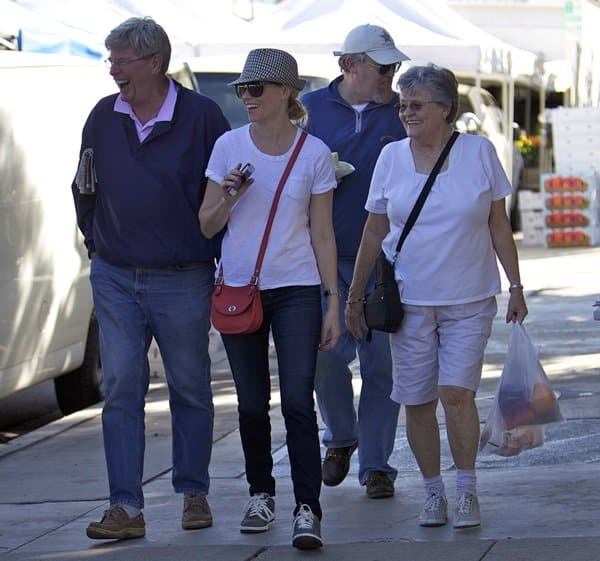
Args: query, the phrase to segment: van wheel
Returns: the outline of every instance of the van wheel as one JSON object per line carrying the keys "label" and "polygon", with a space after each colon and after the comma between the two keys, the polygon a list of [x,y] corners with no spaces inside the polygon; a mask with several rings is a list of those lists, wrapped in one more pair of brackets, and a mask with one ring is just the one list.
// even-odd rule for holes
{"label": "van wheel", "polygon": [[55,391],[59,407],[63,414],[67,415],[103,400],[101,366],[99,348],[99,329],[95,314],[92,313],[89,326],[83,363],[79,368],[55,379]]}

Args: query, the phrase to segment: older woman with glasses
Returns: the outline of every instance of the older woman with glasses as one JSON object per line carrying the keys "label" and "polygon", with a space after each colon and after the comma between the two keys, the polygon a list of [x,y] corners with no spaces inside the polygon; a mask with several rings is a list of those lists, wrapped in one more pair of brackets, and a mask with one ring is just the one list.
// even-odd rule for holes
{"label": "older woman with glasses", "polygon": [[[246,286],[254,271],[257,256],[276,189],[295,146],[304,137],[298,157],[284,186],[274,218],[258,282],[264,315],[262,325],[254,333],[222,335],[237,390],[240,431],[251,498],[245,508],[240,528],[242,532],[254,533],[268,530],[275,517],[275,481],[272,475],[273,462],[271,454],[269,340],[271,331],[277,354],[281,406],[285,421],[295,499],[292,545],[301,549],[312,549],[322,546],[320,531],[321,508],[319,500],[321,481],[320,450],[313,396],[317,349],[327,350],[335,346],[339,335],[339,305],[337,292],[336,249],[331,216],[332,195],[336,182],[331,153],[324,143],[311,135],[306,136],[296,124],[304,119],[305,112],[297,97],[305,82],[299,78],[295,59],[287,52],[275,49],[256,49],[249,53],[241,76],[232,83],[247,111],[250,123],[223,135],[217,140],[207,168],[208,186],[199,214],[202,232],[210,238],[227,226],[223,241],[221,266],[225,285]],[[321,309],[321,282],[330,301],[330,307],[323,318]],[[241,172],[241,164],[253,171],[251,178]]]}
{"label": "older woman with glasses", "polygon": [[[440,526],[447,523],[447,503],[445,489],[440,473],[440,438],[436,410],[439,399],[445,412],[446,430],[456,470],[456,504],[453,522],[455,528],[480,526],[480,515],[476,487],[475,461],[479,437],[479,420],[474,398],[480,382],[484,352],[497,309],[495,296],[500,292],[500,278],[496,260],[497,256],[511,285],[506,320],[522,322],[527,313],[520,277],[517,253],[503,200],[511,191],[511,187],[491,143],[485,137],[461,134],[456,140],[438,175],[418,217],[394,263],[396,280],[403,299],[405,315],[400,329],[390,336],[394,371],[393,400],[406,406],[407,436],[424,480],[426,502],[418,520],[422,526]],[[365,326],[362,304],[366,282],[381,249],[392,262],[405,223],[434,165],[451,136],[458,106],[457,80],[451,71],[431,65],[410,68],[398,80],[400,95],[399,110],[408,138],[388,144],[382,151],[375,168],[366,205],[369,215],[364,230],[345,313],[349,328],[355,337],[362,338]]]}

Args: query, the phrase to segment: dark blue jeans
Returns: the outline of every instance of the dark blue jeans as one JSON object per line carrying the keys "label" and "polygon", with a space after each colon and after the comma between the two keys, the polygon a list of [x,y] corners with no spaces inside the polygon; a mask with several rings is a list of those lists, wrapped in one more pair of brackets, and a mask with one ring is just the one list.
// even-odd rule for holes
{"label": "dark blue jeans", "polygon": [[291,467],[291,473],[296,503],[308,505],[316,516],[321,517],[319,498],[321,485],[321,462],[317,423],[313,396],[316,359],[321,329],[322,316],[319,286],[291,286],[261,291],[264,319],[261,328],[252,334],[222,336],[237,390],[240,433],[245,459],[246,476],[250,487],[250,494],[265,492],[275,496],[275,481],[272,474],[270,407],[269,331],[272,330],[277,356],[282,409],[287,433],[286,440]]}
{"label": "dark blue jeans", "polygon": [[153,335],[158,343],[166,373],[172,422],[172,480],[176,493],[209,493],[209,464],[212,450],[213,412],[208,344],[210,295],[214,281],[214,265],[210,263],[172,269],[143,269],[115,266],[96,256],[91,263],[91,279],[96,313],[100,329],[100,348],[104,378],[105,400],[102,417],[104,442],[109,482],[111,504],[122,503],[142,508],[144,504],[142,485],[145,443],[144,407],[149,381],[148,351]]}

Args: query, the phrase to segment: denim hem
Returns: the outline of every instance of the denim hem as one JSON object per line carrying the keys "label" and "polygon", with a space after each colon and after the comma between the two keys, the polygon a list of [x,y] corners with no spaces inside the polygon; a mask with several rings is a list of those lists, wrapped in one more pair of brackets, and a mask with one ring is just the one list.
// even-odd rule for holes
{"label": "denim hem", "polygon": [[333,442],[334,441],[329,441],[325,442],[325,440],[323,440],[323,444],[329,449],[330,448],[343,448],[358,445],[358,441],[356,439],[354,440],[348,440]]}
{"label": "denim hem", "polygon": [[208,494],[208,490],[206,489],[195,488],[185,487],[175,487],[174,491],[179,494],[192,495],[203,495],[207,496]]}
{"label": "denim hem", "polygon": [[397,478],[397,470],[392,469],[391,472],[389,468],[383,469],[373,468],[369,468],[362,477],[359,478],[359,482],[362,486],[366,485],[370,472],[378,471],[383,473],[393,482],[395,482]]}
{"label": "denim hem", "polygon": [[110,504],[111,506],[118,505],[125,505],[137,508],[141,509],[140,510],[144,508],[144,503],[137,502],[130,499],[124,499],[122,500],[117,498],[111,497],[110,500]]}

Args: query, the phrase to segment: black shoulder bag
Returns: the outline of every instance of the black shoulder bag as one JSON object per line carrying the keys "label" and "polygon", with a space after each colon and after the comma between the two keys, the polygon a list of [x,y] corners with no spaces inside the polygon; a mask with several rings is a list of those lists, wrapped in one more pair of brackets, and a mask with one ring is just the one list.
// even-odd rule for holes
{"label": "black shoulder bag", "polygon": [[395,333],[400,326],[404,315],[399,290],[395,278],[395,262],[399,252],[408,234],[414,225],[443,163],[447,157],[449,152],[459,133],[455,130],[441,153],[432,170],[408,218],[398,242],[392,264],[388,261],[383,251],[379,254],[376,264],[375,290],[366,296],[364,304],[364,315],[368,329],[367,340],[370,341],[372,337],[372,330]]}

